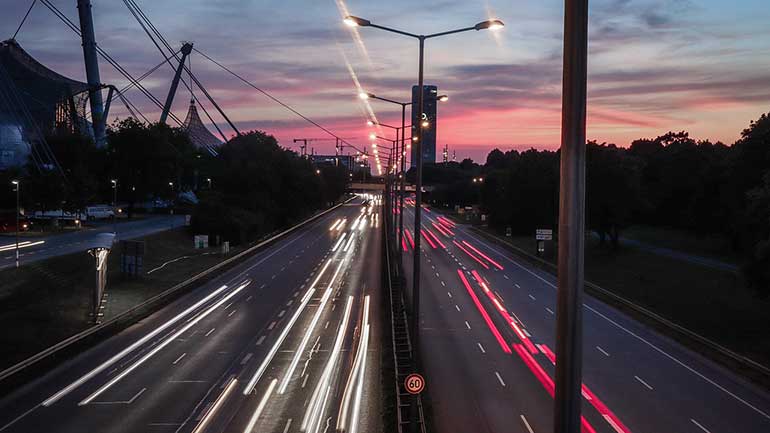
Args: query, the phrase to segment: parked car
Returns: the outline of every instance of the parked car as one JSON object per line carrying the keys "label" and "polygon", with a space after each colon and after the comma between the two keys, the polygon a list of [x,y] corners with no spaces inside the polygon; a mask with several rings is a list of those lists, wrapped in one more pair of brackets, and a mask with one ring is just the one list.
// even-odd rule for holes
{"label": "parked car", "polygon": [[90,206],[87,206],[85,210],[86,219],[90,220],[105,219],[111,218],[116,215],[112,206],[106,205],[94,205]]}
{"label": "parked car", "polygon": [[[16,217],[15,212],[4,212],[0,214],[0,233],[12,233],[16,231]],[[25,216],[19,216],[19,231],[22,232],[30,230],[31,223]]]}

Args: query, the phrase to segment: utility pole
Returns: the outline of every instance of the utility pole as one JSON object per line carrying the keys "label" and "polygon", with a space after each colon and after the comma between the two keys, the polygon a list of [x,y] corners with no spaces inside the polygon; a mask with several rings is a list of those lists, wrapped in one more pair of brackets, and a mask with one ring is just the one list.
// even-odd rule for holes
{"label": "utility pole", "polygon": [[159,122],[165,124],[169,113],[177,90],[181,75],[184,69],[186,60],[193,48],[193,43],[187,42],[182,45],[181,51],[182,55],[171,84]]}
{"label": "utility pole", "polygon": [[18,180],[13,180],[11,183],[15,186],[16,198],[16,220],[15,243],[15,267],[19,268],[20,264],[19,247],[19,241],[20,219],[20,190],[21,182]]}
{"label": "utility pole", "polygon": [[89,90],[89,98],[91,110],[93,128],[96,145],[100,147],[105,145],[105,130],[106,128],[103,107],[103,101],[101,91],[101,85],[94,29],[90,0],[78,0],[77,3],[84,56],[86,73]]}
{"label": "utility pole", "polygon": [[307,157],[307,147],[308,139],[293,139],[293,143],[301,142],[300,149],[300,156],[304,158]]}
{"label": "utility pole", "polygon": [[584,283],[585,174],[586,158],[586,103],[588,40],[588,0],[565,0],[563,70],[561,155],[560,160],[560,190],[558,240],[558,263],[555,390],[554,433],[579,433],[581,429],[582,339],[582,294]]}

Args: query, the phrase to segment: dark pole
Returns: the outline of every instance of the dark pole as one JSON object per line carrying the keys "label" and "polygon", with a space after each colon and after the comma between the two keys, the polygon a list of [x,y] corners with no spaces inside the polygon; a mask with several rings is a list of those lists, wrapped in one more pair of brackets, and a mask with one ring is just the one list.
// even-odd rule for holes
{"label": "dark pole", "polygon": [[171,84],[159,122],[165,124],[173,102],[178,86],[182,72],[185,66],[185,62],[193,47],[193,43],[184,43],[181,49],[182,55]]}
{"label": "dark pole", "polygon": [[417,364],[419,357],[419,318],[420,296],[420,267],[421,223],[421,208],[422,198],[421,194],[422,182],[422,115],[424,108],[423,72],[424,54],[424,36],[419,36],[419,65],[418,86],[419,90],[418,103],[418,113],[417,117],[418,125],[416,129],[417,133],[417,140],[413,145],[415,148],[415,165],[416,169],[415,196],[414,253],[413,276],[412,307],[412,317],[411,328],[413,355],[415,359],[415,368],[419,368]]}
{"label": "dark pole", "polygon": [[406,104],[401,104],[402,110],[401,141],[400,155],[399,156],[401,160],[400,169],[401,174],[400,185],[399,212],[399,232],[397,249],[399,252],[399,258],[402,258],[403,232],[403,213],[405,189],[405,157],[406,159],[405,150],[405,112]]}
{"label": "dark pole", "polygon": [[98,147],[105,145],[105,127],[100,77],[95,38],[93,20],[91,10],[92,6],[90,0],[78,0],[77,3],[84,56],[87,80],[89,88],[89,97],[95,141]]}
{"label": "dark pole", "polygon": [[16,223],[15,246],[15,263],[17,269],[20,265],[19,252],[19,246],[20,212],[20,181],[15,181],[16,191]]}
{"label": "dark pole", "polygon": [[560,192],[559,215],[556,359],[554,433],[580,433],[582,356],[582,295],[584,280],[585,167],[586,149],[585,143],[588,21],[588,0],[565,0],[563,79],[562,127],[560,165]]}

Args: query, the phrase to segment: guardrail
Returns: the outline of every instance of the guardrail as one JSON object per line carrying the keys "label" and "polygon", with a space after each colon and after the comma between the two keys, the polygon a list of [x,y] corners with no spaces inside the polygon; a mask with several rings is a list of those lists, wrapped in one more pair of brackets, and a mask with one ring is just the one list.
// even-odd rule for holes
{"label": "guardrail", "polygon": [[[586,280],[585,285],[590,293],[616,303],[651,322],[692,343],[700,348],[705,349],[727,361],[734,363],[739,367],[763,378],[763,382],[770,385],[770,368],[735,352],[695,332],[690,330],[643,307],[624,297],[610,291],[596,284]],[[507,241],[475,227],[470,227],[473,231],[495,242],[503,244],[510,249],[530,260],[555,272],[556,265],[529,253]]]}
{"label": "guardrail", "polygon": [[[392,348],[395,367],[395,385],[397,426],[398,433],[403,433],[406,426],[409,432],[417,432],[426,433],[426,427],[421,395],[410,395],[404,388],[405,378],[415,370],[414,363],[413,348],[410,341],[408,321],[403,298],[403,274],[400,264],[391,264],[391,256],[393,252],[390,246],[389,231],[387,223],[383,225],[388,292],[390,299],[390,315]],[[416,426],[412,423],[412,419],[416,415]],[[392,277],[394,273],[397,278],[395,284]],[[404,402],[405,399],[411,399],[413,402]],[[414,408],[417,413],[411,413]],[[411,405],[416,404],[416,409]]]}
{"label": "guardrail", "polygon": [[162,301],[171,295],[183,289],[188,288],[192,284],[200,281],[214,272],[228,266],[285,236],[353,200],[356,197],[352,197],[339,204],[320,212],[285,230],[278,233],[235,255],[152,297],[132,307],[109,320],[91,327],[60,342],[0,372],[0,382],[4,381],[32,366],[79,342],[123,321],[138,312]]}

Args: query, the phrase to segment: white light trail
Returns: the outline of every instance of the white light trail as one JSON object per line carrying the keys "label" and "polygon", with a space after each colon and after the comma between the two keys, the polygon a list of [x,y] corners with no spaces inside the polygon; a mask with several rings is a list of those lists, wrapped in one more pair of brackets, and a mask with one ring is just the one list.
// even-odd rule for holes
{"label": "white light trail", "polygon": [[267,389],[263,397],[257,407],[249,422],[244,430],[244,433],[251,433],[251,432],[255,426],[257,421],[268,401],[277,382],[277,379],[273,379]]}
{"label": "white light trail", "polygon": [[154,330],[132,344],[97,367],[70,384],[47,399],[41,405],[47,407],[51,405],[98,374],[111,366],[125,356],[156,336],[204,304],[223,291],[227,289],[228,285],[223,285],[196,303]]}
{"label": "white light trail", "polygon": [[133,364],[109,381],[79,403],[79,406],[87,405],[96,398],[112,386],[121,380],[165,347],[178,338],[188,330],[195,325],[246,287],[250,281],[241,285],[197,316],[192,320],[187,323],[179,330],[174,333],[169,337],[159,344]]}
{"label": "white light trail", "polygon": [[230,393],[235,387],[237,383],[237,379],[233,378],[222,393],[211,407],[206,413],[200,422],[193,431],[193,433],[201,433],[205,431],[206,427],[217,411],[227,398]]}
{"label": "white light trail", "polygon": [[303,297],[299,306],[285,327],[261,364],[244,389],[242,394],[248,395],[254,388],[278,350],[278,349],[307,305],[312,297],[312,295],[315,291],[315,287],[322,276],[333,260],[329,258]]}
{"label": "white light trail", "polygon": [[[358,347],[351,372],[349,376],[343,393],[342,402],[338,416],[336,429],[344,432],[351,399],[355,391],[357,397],[357,401],[354,405],[354,418],[358,419],[355,413],[359,410],[360,404],[360,396],[357,391],[353,389],[357,382],[357,378],[363,380],[363,372],[365,369],[365,361],[368,345],[368,340],[369,326],[368,322],[369,312],[369,296],[364,297],[364,314],[362,322],[362,331]],[[353,421],[351,419],[351,429],[353,429]]]}
{"label": "white light trail", "polygon": [[[21,249],[43,244],[46,242],[43,240],[33,242],[29,241],[20,242],[18,248]],[[0,246],[0,252],[11,251],[16,249],[16,243],[7,245]]]}
{"label": "white light trail", "polygon": [[[315,432],[319,427],[330,389],[329,380],[339,357],[344,339],[347,329],[353,301],[353,297],[349,296],[346,304],[344,316],[338,329],[338,333],[329,358],[318,383],[314,391],[304,418],[302,424],[302,430],[308,430],[309,425],[315,425]],[[321,399],[321,393],[325,394]]]}
{"label": "white light trail", "polygon": [[337,250],[344,240],[347,234],[347,232],[344,232],[332,249],[332,252],[334,252]]}

